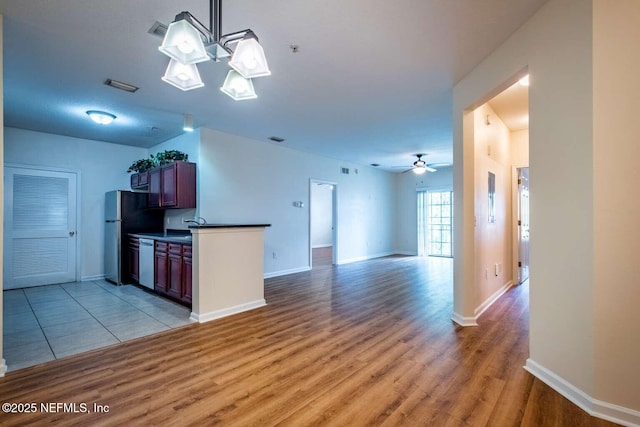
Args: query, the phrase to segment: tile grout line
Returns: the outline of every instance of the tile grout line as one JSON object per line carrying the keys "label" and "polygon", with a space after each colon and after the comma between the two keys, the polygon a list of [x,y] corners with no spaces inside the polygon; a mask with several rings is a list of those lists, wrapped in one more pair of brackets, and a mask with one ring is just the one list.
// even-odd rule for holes
{"label": "tile grout line", "polygon": [[[110,334],[119,342],[121,343],[124,341],[121,341],[118,337],[114,335],[112,331],[111,331],[95,317],[91,311],[86,307],[72,295],[63,287],[61,286],[68,295],[78,304],[95,320]],[[77,283],[82,283],[80,282],[74,282]]]}
{"label": "tile grout line", "polygon": [[[32,306],[32,304],[27,294],[24,290],[24,288],[21,289],[21,290],[25,296],[25,298],[34,317],[47,344],[54,358],[54,360],[57,360],[57,358],[49,340],[44,331],[39,319]],[[57,285],[55,286],[59,286],[61,285]]]}

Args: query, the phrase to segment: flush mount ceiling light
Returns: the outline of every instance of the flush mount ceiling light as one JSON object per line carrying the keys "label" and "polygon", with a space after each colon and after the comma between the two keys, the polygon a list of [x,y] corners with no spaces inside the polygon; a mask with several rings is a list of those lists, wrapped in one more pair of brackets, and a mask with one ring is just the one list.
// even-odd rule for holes
{"label": "flush mount ceiling light", "polygon": [[116,116],[110,113],[105,112],[96,110],[90,110],[85,112],[94,122],[103,125],[107,125],[113,122]]}
{"label": "flush mount ceiling light", "polygon": [[[252,99],[257,97],[250,79],[256,77],[267,76],[271,74],[262,48],[255,33],[249,29],[221,35],[221,0],[210,0],[210,16],[209,29],[205,26],[190,13],[186,11],[181,12],[168,27],[159,50],[172,59],[162,80],[182,90],[189,90],[204,86],[200,79],[196,64],[211,59],[219,63],[221,59],[231,57],[229,64],[244,81],[240,80],[230,72],[220,90],[236,100]],[[189,68],[179,68],[173,62]]]}
{"label": "flush mount ceiling light", "polygon": [[220,90],[235,100],[241,100],[258,98],[253,86],[252,80],[244,78],[241,74],[234,70],[229,70],[229,71],[223,85]]}

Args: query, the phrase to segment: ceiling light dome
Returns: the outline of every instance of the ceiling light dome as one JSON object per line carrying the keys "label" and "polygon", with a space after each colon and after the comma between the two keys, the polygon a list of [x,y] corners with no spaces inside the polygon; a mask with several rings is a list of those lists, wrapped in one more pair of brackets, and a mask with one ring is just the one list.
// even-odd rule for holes
{"label": "ceiling light dome", "polygon": [[103,125],[107,125],[113,122],[116,117],[115,115],[102,111],[94,110],[90,110],[85,112],[94,122]]}

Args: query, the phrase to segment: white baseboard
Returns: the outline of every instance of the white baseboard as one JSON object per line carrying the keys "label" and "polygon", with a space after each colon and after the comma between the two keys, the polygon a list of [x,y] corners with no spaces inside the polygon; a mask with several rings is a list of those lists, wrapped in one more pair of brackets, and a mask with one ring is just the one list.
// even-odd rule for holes
{"label": "white baseboard", "polygon": [[103,274],[99,275],[85,276],[82,276],[81,280],[82,282],[89,281],[100,280],[105,278],[105,275]]}
{"label": "white baseboard", "polygon": [[8,368],[6,364],[6,362],[4,358],[1,359],[0,368],[0,377],[4,377],[5,373],[6,373]]}
{"label": "white baseboard", "polygon": [[464,327],[473,326],[478,326],[477,319],[496,301],[508,290],[513,286],[513,282],[509,280],[504,286],[499,289],[481,304],[474,310],[474,316],[468,317],[463,316],[458,313],[454,312],[451,318],[454,322]]}
{"label": "white baseboard", "polygon": [[496,301],[506,292],[513,286],[513,281],[509,281],[499,289],[482,303],[474,310],[475,318],[477,319]]}
{"label": "white baseboard", "polygon": [[347,259],[337,260],[336,264],[340,265],[352,263],[362,261],[388,256],[396,254],[396,252],[384,252],[384,253],[369,255],[358,257]]}
{"label": "white baseboard", "polygon": [[315,249],[328,247],[332,247],[333,245],[329,243],[330,244],[326,244],[312,245],[312,249]]}
{"label": "white baseboard", "polygon": [[524,369],[526,370],[576,405],[592,416],[630,427],[635,426],[640,426],[640,411],[638,411],[595,399],[562,378],[530,358],[526,362]]}
{"label": "white baseboard", "polygon": [[190,316],[190,320],[197,322],[202,323],[225,317],[247,311],[257,308],[261,307],[266,306],[266,302],[264,298],[259,300],[253,301],[246,303],[206,313],[199,314],[192,312]]}
{"label": "white baseboard", "polygon": [[304,267],[296,268],[295,269],[283,270],[274,272],[264,273],[264,279],[266,279],[285,275],[303,272],[309,271],[312,269],[308,266]]}
{"label": "white baseboard", "polygon": [[455,312],[452,315],[451,320],[463,327],[478,326],[476,317],[465,317]]}

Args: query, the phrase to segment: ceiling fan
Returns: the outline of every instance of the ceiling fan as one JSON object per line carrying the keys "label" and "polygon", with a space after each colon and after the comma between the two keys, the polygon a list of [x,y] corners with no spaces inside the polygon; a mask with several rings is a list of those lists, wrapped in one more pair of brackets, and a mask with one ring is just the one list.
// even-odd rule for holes
{"label": "ceiling fan", "polygon": [[418,175],[424,174],[426,172],[436,172],[437,170],[431,167],[427,166],[426,162],[421,158],[426,154],[415,154],[417,160],[413,163],[413,167],[402,172],[404,173],[411,171]]}

